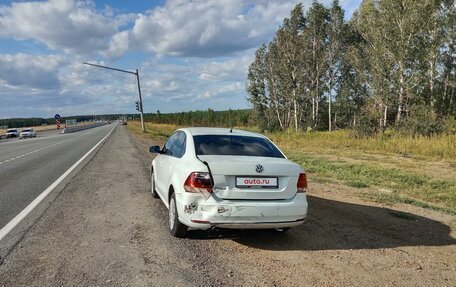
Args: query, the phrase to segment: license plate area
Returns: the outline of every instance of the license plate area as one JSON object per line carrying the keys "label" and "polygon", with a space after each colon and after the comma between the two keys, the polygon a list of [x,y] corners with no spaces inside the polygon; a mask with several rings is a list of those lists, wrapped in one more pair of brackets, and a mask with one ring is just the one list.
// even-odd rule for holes
{"label": "license plate area", "polygon": [[239,188],[270,188],[268,189],[278,188],[278,177],[251,177],[237,176],[236,179],[236,187]]}

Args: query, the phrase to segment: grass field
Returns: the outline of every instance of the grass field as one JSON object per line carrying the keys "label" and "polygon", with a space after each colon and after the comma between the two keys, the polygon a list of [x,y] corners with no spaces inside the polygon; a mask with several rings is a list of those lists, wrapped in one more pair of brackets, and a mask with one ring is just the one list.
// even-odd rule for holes
{"label": "grass field", "polygon": [[[291,132],[267,133],[268,137],[275,142],[290,159],[302,165],[306,170],[311,181],[332,184],[350,186],[356,195],[366,199],[387,204],[402,203],[410,204],[451,214],[456,214],[456,135],[445,135],[434,137],[398,137],[354,138],[346,131],[331,132],[295,133]],[[178,127],[173,125],[146,124],[147,133],[141,133],[139,124],[135,122],[129,122],[128,128],[134,133],[157,143],[161,143]]]}

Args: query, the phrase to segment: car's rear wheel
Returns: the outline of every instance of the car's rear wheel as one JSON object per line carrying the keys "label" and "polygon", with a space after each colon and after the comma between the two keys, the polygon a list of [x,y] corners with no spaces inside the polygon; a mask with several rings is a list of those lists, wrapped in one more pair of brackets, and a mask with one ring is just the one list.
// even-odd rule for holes
{"label": "car's rear wheel", "polygon": [[154,174],[152,171],[151,176],[151,191],[153,198],[159,198],[158,193],[157,195],[155,184]]}
{"label": "car's rear wheel", "polygon": [[171,234],[175,237],[181,237],[179,238],[185,237],[188,227],[180,222],[178,218],[178,214],[175,197],[175,194],[173,193],[170,200],[169,205],[169,229]]}

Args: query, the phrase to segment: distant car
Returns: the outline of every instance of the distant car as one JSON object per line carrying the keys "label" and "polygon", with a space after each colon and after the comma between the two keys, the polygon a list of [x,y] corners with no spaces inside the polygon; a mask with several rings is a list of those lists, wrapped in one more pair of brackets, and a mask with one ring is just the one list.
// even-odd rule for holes
{"label": "distant car", "polygon": [[34,129],[32,128],[26,128],[28,129],[23,129],[20,134],[19,137],[20,139],[28,137],[30,138],[32,137],[36,137],[36,133]]}
{"label": "distant car", "polygon": [[238,229],[263,229],[268,228],[284,231],[291,227],[303,224],[307,215],[307,178],[305,172],[301,166],[288,160],[282,152],[265,136],[247,131],[216,128],[184,128],[174,132],[166,142],[163,148],[151,146],[148,151],[158,154],[152,162],[151,171],[151,190],[153,197],[160,198],[169,210],[169,230],[173,236],[184,237],[188,228],[205,229],[214,227]]}
{"label": "distant car", "polygon": [[127,121],[123,121],[122,120],[121,125],[127,125]]}
{"label": "distant car", "polygon": [[7,129],[7,132],[5,134],[7,139],[8,138],[18,137],[20,136],[18,130],[16,129]]}

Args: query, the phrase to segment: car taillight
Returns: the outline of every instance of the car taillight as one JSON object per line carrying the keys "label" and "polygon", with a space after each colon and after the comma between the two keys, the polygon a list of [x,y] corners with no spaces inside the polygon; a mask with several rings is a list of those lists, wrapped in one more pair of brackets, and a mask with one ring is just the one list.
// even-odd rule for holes
{"label": "car taillight", "polygon": [[188,192],[212,192],[213,188],[213,187],[211,179],[210,174],[205,172],[192,172],[187,178],[184,184],[184,190]]}
{"label": "car taillight", "polygon": [[300,193],[307,192],[308,188],[307,179],[307,177],[305,173],[300,173],[299,176],[297,184],[297,192]]}

